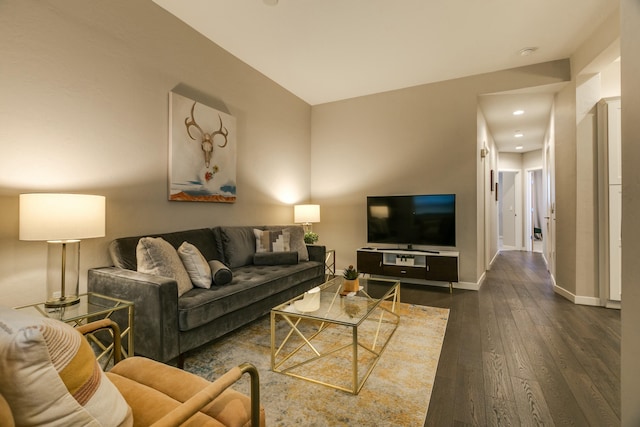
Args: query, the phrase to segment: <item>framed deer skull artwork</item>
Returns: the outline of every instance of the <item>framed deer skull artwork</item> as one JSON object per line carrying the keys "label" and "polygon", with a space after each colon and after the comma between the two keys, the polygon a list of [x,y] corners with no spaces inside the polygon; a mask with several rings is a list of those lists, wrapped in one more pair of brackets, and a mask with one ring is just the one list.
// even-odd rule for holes
{"label": "framed deer skull artwork", "polygon": [[169,200],[234,203],[236,199],[236,122],[234,117],[174,92],[170,92],[169,133]]}

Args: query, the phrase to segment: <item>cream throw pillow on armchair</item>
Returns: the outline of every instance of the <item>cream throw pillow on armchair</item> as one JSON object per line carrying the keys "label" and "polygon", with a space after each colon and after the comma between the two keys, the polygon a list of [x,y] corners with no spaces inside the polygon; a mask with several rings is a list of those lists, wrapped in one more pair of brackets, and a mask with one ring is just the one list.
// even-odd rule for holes
{"label": "cream throw pillow on armchair", "polygon": [[88,426],[133,426],[131,410],[119,391],[109,380],[101,369],[89,344],[78,331],[69,325],[54,319],[30,315],[4,307],[0,307],[0,390],[10,407],[17,426],[49,426],[53,427]]}

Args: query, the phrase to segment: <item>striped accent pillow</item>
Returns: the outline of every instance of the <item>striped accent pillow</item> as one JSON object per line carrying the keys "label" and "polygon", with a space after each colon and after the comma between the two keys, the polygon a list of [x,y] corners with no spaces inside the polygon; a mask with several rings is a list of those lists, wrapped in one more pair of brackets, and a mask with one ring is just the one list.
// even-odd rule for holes
{"label": "striped accent pillow", "polygon": [[132,425],[131,410],[121,394],[103,373],[88,342],[73,327],[57,320],[34,316],[0,306],[0,392],[9,403],[17,425],[29,426],[34,425],[61,426],[78,425],[95,426],[102,425],[125,426]]}

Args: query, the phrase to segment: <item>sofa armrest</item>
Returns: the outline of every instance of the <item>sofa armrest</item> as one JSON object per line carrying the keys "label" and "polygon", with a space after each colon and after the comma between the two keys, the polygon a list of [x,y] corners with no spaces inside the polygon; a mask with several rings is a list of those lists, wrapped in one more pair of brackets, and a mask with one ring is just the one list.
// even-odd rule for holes
{"label": "sofa armrest", "polygon": [[136,353],[140,354],[155,360],[166,362],[177,357],[180,353],[179,336],[177,282],[173,279],[162,277],[114,267],[94,268],[88,271],[88,291],[134,302],[134,325],[133,329]]}
{"label": "sofa armrest", "polygon": [[326,255],[326,247],[323,245],[313,245],[307,244],[307,247],[309,255],[309,261],[315,261],[320,262],[324,264]]}

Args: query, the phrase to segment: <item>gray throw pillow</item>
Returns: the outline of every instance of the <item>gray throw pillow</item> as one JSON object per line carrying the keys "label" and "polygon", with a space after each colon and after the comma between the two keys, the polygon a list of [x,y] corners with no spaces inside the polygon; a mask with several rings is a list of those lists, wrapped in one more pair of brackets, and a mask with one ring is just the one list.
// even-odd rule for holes
{"label": "gray throw pillow", "polygon": [[220,230],[223,243],[225,259],[227,264],[230,268],[235,268],[252,264],[253,256],[256,251],[255,243],[255,239],[252,227],[220,227]]}
{"label": "gray throw pillow", "polygon": [[232,281],[233,277],[232,271],[225,265],[221,261],[217,260],[212,260],[208,263],[211,269],[213,284],[220,286],[226,285]]}
{"label": "gray throw pillow", "polygon": [[254,256],[254,265],[293,265],[298,263],[298,252],[290,251],[285,252],[257,252]]}
{"label": "gray throw pillow", "polygon": [[175,279],[178,286],[178,295],[179,297],[194,287],[192,282],[175,248],[169,243],[161,238],[142,237],[139,241],[136,248],[137,268],[139,272],[151,274]]}
{"label": "gray throw pillow", "polygon": [[288,232],[290,235],[290,251],[298,251],[298,261],[309,261],[309,256],[308,252],[307,247],[304,241],[304,230],[302,226],[293,226],[282,229],[284,232]]}

